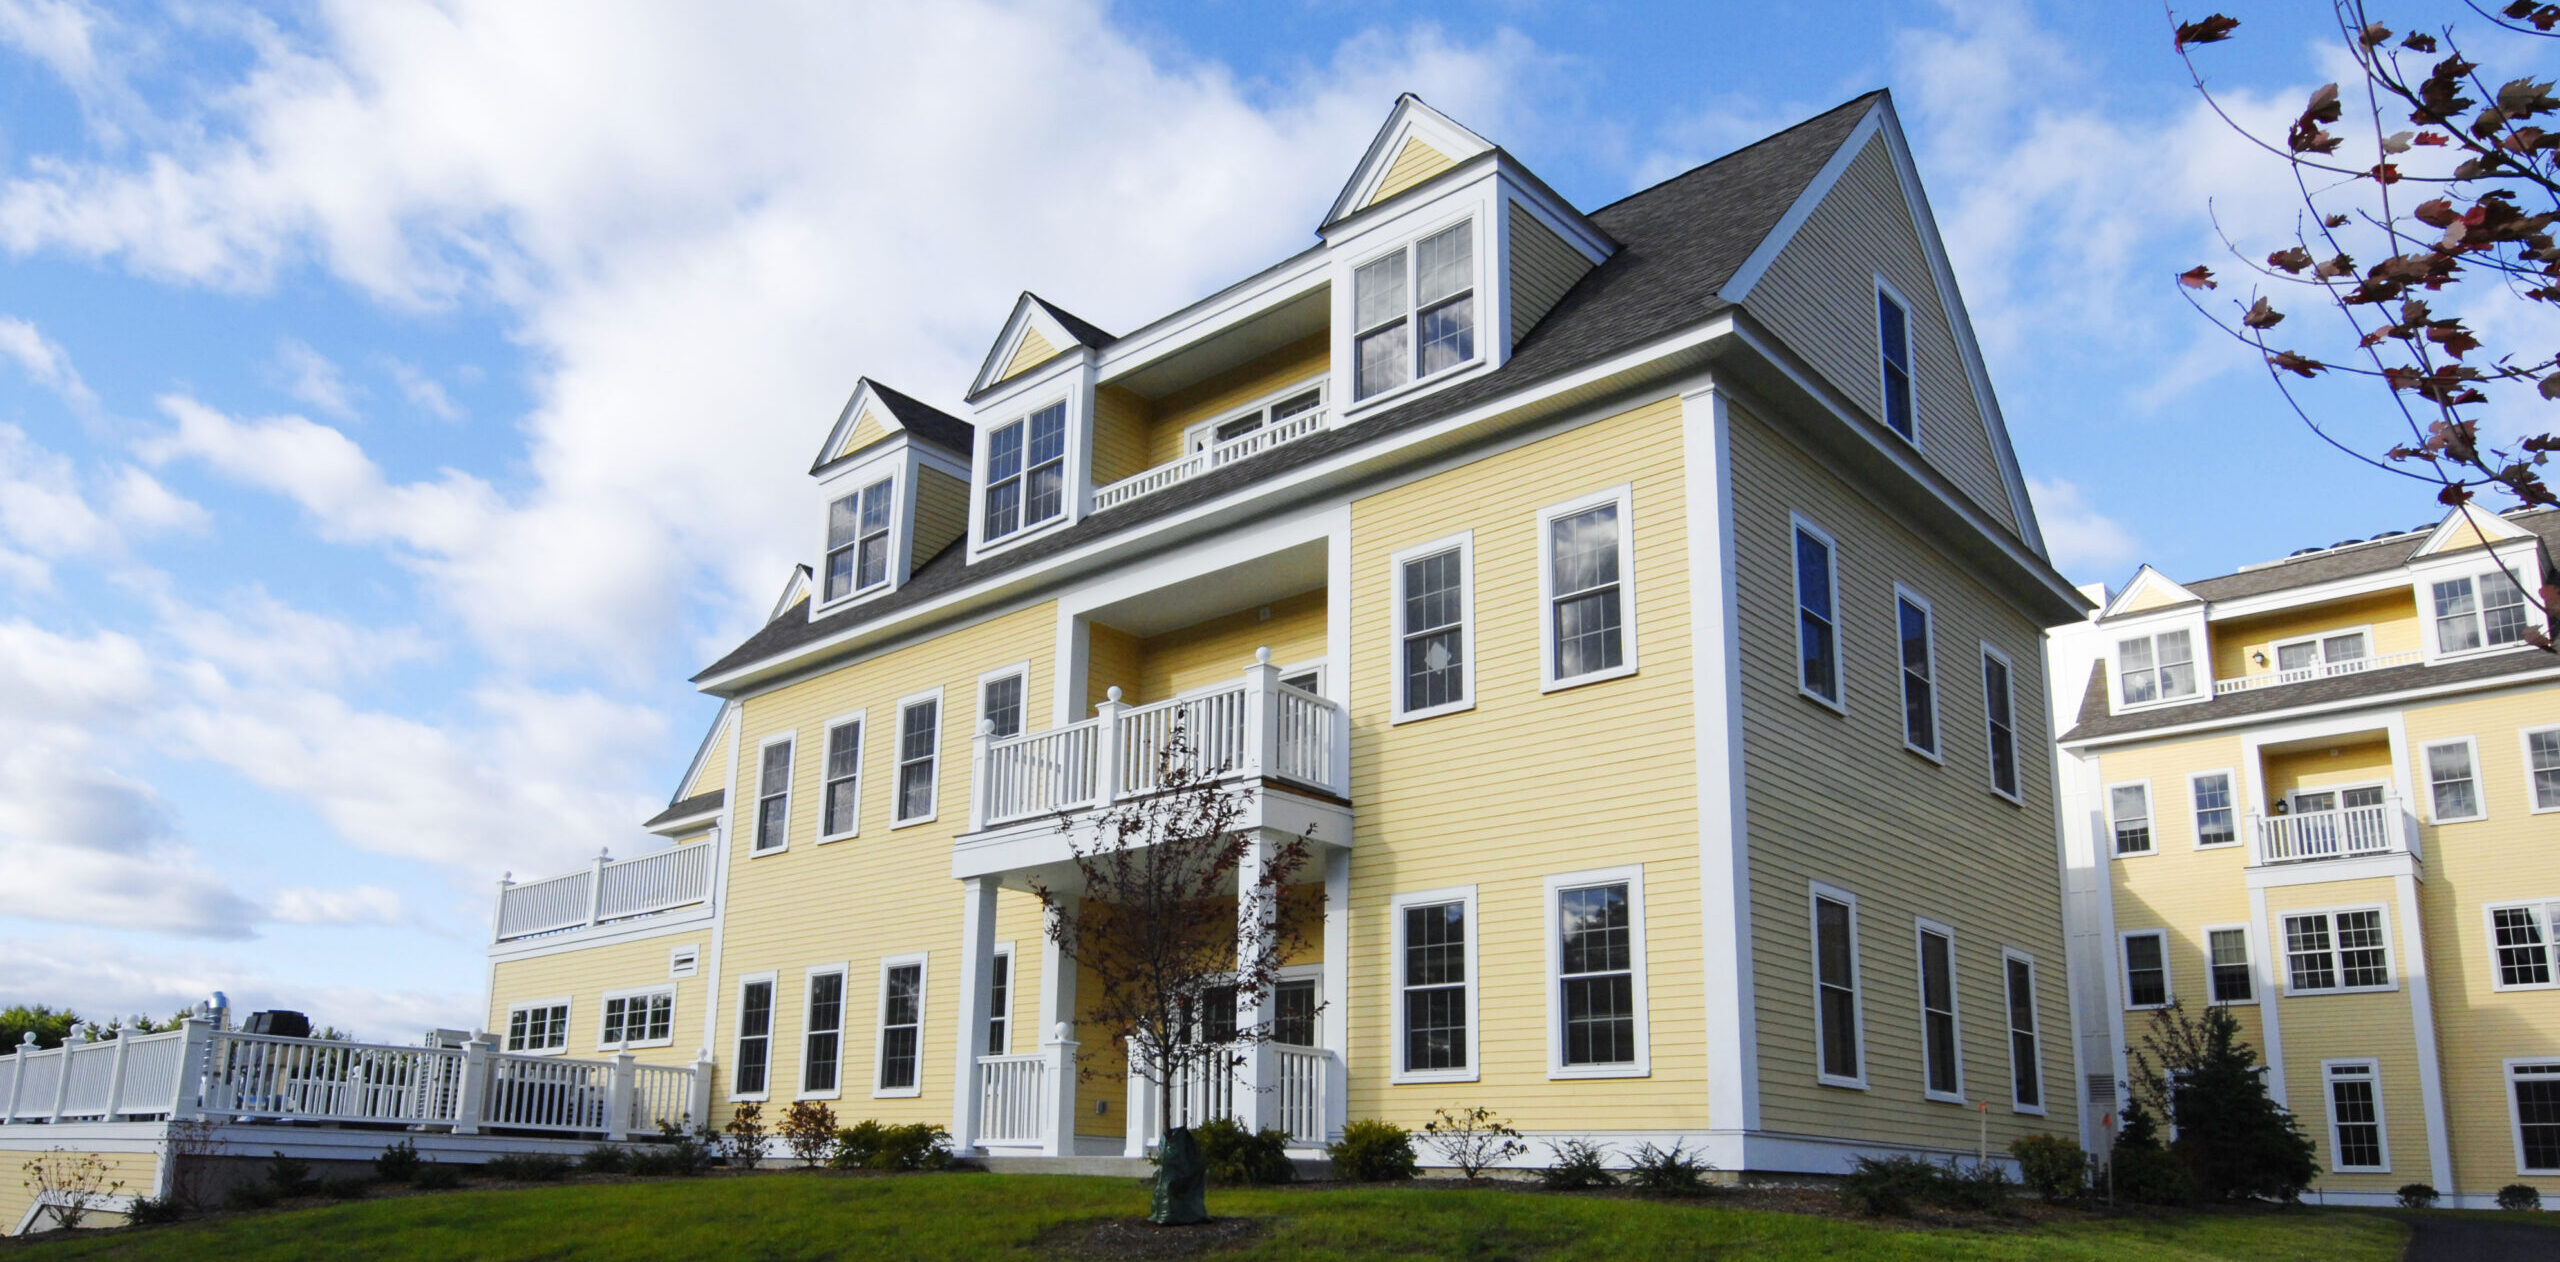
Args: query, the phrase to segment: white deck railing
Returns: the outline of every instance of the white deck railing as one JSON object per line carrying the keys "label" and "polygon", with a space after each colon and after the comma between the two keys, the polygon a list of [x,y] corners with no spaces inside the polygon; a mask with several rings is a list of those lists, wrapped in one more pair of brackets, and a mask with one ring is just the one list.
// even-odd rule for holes
{"label": "white deck railing", "polygon": [[1224,466],[1327,429],[1331,424],[1331,409],[1318,409],[1288,416],[1256,430],[1099,488],[1094,495],[1094,509],[1098,512],[1174,486]]}
{"label": "white deck railing", "polygon": [[2424,654],[2416,649],[2308,667],[2246,675],[2239,678],[2215,681],[2216,696],[2415,664],[2423,660]]}
{"label": "white deck railing", "polygon": [[602,855],[586,870],[522,883],[501,882],[494,938],[500,942],[587,927],[606,922],[656,914],[708,901],[713,871],[711,844],[696,843],[618,863]]}
{"label": "white deck railing", "polygon": [[1114,688],[1094,719],[997,740],[981,733],[975,753],[971,831],[1090,808],[1155,791],[1161,784],[1161,755],[1178,727],[1186,734],[1189,767],[1201,774],[1248,779],[1267,775],[1347,797],[1347,721],[1339,705],[1315,694],[1280,684],[1265,649],[1240,680],[1142,706],[1122,705]]}
{"label": "white deck railing", "polygon": [[2261,865],[2361,856],[2414,850],[2399,802],[2391,798],[2377,804],[2280,815],[2253,816],[2253,861]]}
{"label": "white deck railing", "polygon": [[[1231,1057],[1196,1062],[1177,1072],[1171,1101],[1173,1126],[1193,1127],[1220,1117],[1244,1122],[1246,1102],[1259,1100],[1262,1127],[1284,1131],[1294,1145],[1321,1145],[1330,1139],[1330,1096],[1335,1075],[1335,1058],[1331,1050],[1273,1043],[1259,1049],[1269,1067],[1269,1079],[1259,1091],[1245,1084],[1256,1049],[1247,1043],[1234,1046]],[[1155,1085],[1142,1066],[1133,1063],[1128,1076],[1128,1111],[1132,1122],[1134,1153],[1159,1143],[1165,1130]]]}
{"label": "white deck railing", "polygon": [[980,1099],[979,1136],[981,1143],[1017,1145],[1037,1144],[1045,1138],[1049,1113],[1048,1057],[1037,1053],[979,1057],[977,1062]]}

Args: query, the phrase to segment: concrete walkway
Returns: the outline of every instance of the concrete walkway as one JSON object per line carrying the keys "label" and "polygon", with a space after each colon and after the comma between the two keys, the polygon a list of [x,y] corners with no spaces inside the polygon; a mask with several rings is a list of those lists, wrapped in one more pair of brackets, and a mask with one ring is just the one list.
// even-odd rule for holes
{"label": "concrete walkway", "polygon": [[2560,1256],[2560,1223],[2550,1227],[2493,1218],[2449,1215],[2404,1215],[2413,1233],[2404,1255],[2405,1262],[2547,1262]]}

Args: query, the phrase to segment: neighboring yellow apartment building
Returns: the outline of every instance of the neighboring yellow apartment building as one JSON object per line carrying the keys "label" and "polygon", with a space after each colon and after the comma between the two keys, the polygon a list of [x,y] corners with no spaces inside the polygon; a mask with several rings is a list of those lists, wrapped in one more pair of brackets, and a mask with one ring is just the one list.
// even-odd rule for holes
{"label": "neighboring yellow apartment building", "polygon": [[2318,1144],[2323,1199],[2385,1204],[2399,1185],[2425,1182],[2460,1206],[2488,1207],[2499,1187],[2521,1181],[2560,1195],[2560,763],[2560,659],[2528,643],[2528,629],[2549,625],[2540,593],[2553,572],[2560,512],[2457,510],[2439,524],[2331,546],[2182,586],[2147,566],[2092,618],[2053,633],[2081,1071],[2092,1086],[2088,1142],[2153,1008],[2227,1004],[2268,1063],[2268,1085]]}
{"label": "neighboring yellow apartment building", "polygon": [[1891,100],[1868,95],[1605,208],[1577,210],[1503,150],[1409,95],[1399,101],[1303,252],[1121,336],[1025,293],[952,412],[864,379],[824,436],[804,490],[777,468],[773,493],[806,496],[809,558],[757,632],[693,681],[725,705],[652,829],[670,848],[500,890],[486,1020],[508,1051],[704,1066],[715,1103],[828,1100],[839,1118],[947,1123],[962,1150],[992,1155],[1141,1154],[1162,1126],[1108,1036],[1087,1021],[1031,886],[1075,890],[1070,844],[1100,808],[1151,791],[1151,752],[1178,710],[1256,793],[1245,824],[1261,847],[1313,831],[1303,892],[1322,922],[1274,998],[1273,1039],[1224,1086],[1186,1084],[1187,1097],[1318,1146],[1354,1117],[1420,1124],[1442,1107],[1489,1105],[1535,1139],[1530,1165],[1565,1138],[1687,1144],[1730,1171],[1842,1171],[1858,1153],[1959,1153],[2077,1127],[2042,631],[2086,604],[2051,567]]}

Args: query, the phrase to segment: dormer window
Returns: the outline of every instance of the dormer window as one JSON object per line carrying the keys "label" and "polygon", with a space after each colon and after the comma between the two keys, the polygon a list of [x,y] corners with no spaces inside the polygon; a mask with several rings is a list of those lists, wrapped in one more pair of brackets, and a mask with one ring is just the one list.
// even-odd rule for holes
{"label": "dormer window", "polygon": [[1475,260],[1471,221],[1464,221],[1359,266],[1354,273],[1355,396],[1362,400],[1475,360]]}
{"label": "dormer window", "polygon": [[1060,401],[995,430],[989,438],[984,538],[999,539],[1059,517],[1063,513],[1066,451],[1066,404]]}
{"label": "dormer window", "polygon": [[857,492],[830,503],[823,598],[830,601],[878,586],[888,580],[894,479],[883,479]]}
{"label": "dormer window", "polygon": [[2503,570],[2492,570],[2480,575],[2437,581],[2432,584],[2439,652],[2456,653],[2523,643],[2530,624],[2524,593],[2512,576]]}
{"label": "dormer window", "polygon": [[2191,632],[2182,629],[2118,641],[2117,652],[2121,704],[2138,705],[2193,696],[2198,691]]}

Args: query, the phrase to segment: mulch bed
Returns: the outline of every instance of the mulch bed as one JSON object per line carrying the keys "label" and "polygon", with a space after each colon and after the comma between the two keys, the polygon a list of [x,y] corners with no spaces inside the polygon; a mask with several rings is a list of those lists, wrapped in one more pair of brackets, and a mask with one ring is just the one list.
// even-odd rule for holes
{"label": "mulch bed", "polygon": [[1141,1219],[1103,1219],[1064,1224],[1043,1234],[1038,1243],[1056,1256],[1109,1262],[1128,1260],[1190,1258],[1241,1247],[1259,1236],[1265,1225],[1264,1220],[1246,1217],[1216,1217],[1205,1223],[1174,1227],[1160,1226]]}

